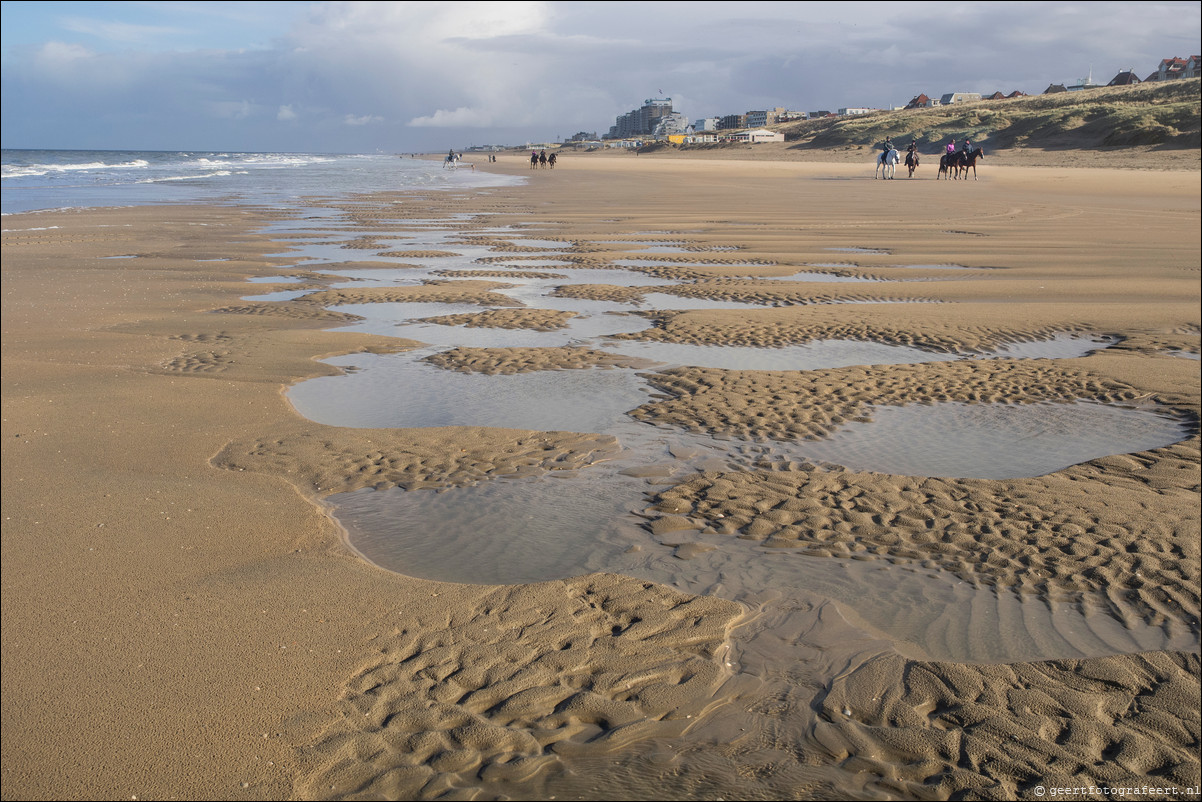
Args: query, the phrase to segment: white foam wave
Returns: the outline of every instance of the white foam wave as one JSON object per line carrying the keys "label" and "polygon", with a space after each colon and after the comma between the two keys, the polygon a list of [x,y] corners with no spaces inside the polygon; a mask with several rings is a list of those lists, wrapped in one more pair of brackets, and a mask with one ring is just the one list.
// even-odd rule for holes
{"label": "white foam wave", "polygon": [[123,169],[137,169],[149,167],[149,162],[141,159],[111,164],[103,162],[92,162],[73,164],[45,164],[15,165],[4,165],[2,178],[34,177],[51,174],[57,174],[84,171]]}
{"label": "white foam wave", "polygon": [[234,174],[234,171],[224,170],[217,170],[206,173],[201,173],[185,175],[161,176],[143,179],[133,183],[146,184],[177,181],[183,181],[217,177],[225,177]]}

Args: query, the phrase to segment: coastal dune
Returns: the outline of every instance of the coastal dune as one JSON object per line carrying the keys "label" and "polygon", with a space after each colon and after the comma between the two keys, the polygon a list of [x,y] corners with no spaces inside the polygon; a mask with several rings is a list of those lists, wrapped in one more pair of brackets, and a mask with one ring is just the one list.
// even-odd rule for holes
{"label": "coastal dune", "polygon": [[[3,797],[8,798],[566,798],[1027,797],[1039,786],[1198,787],[1199,453],[1199,172],[983,166],[980,181],[873,180],[870,165],[567,156],[554,171],[528,171],[516,156],[488,168],[530,176],[525,186],[318,201],[347,222],[347,263],[371,268],[374,255],[436,260],[440,251],[395,246],[413,221],[436,219],[493,255],[468,277],[404,287],[339,289],[277,253],[288,245],[256,231],[279,212],[214,206],[52,212],[6,217],[3,238]],[[883,405],[1125,403],[1172,416],[1185,428],[1179,443],[1011,480],[910,476],[792,463],[647,478],[637,553],[679,574],[671,583],[607,571],[497,587],[425,580],[377,568],[359,555],[329,510],[329,495],[369,489],[446,492],[503,479],[586,475],[622,448],[613,434],[480,428],[362,429],[317,424],[296,414],[283,391],[302,380],[341,373],[325,356],[409,352],[420,342],[338,329],[357,319],[343,305],[403,302],[477,304],[482,310],[433,323],[556,331],[566,316],[523,308],[504,295],[504,259],[539,255],[538,275],[637,259],[676,296],[757,302],[753,310],[646,311],[653,327],[622,340],[777,348],[834,339],[909,346],[958,361],[793,372],[657,366],[597,349],[463,348],[439,354],[440,368],[492,374],[633,367],[646,372],[657,393],[634,417],[660,427],[769,445],[819,438]],[[900,581],[850,604],[814,586],[754,586],[775,559]],[[1104,337],[1108,346],[1074,358],[974,359],[984,351],[1066,334]],[[248,277],[295,276],[320,291],[290,302],[245,301]],[[1011,608],[995,659],[947,659],[968,651]],[[583,297],[626,300],[650,290],[598,283],[570,290]],[[562,243],[557,249],[516,245],[485,230],[520,224],[523,236]],[[636,241],[688,241],[687,254],[643,255]],[[935,600],[927,580],[966,595],[962,611]],[[781,282],[780,277],[815,271],[832,280]],[[1086,622],[1082,633],[1053,632],[1067,619]]]}

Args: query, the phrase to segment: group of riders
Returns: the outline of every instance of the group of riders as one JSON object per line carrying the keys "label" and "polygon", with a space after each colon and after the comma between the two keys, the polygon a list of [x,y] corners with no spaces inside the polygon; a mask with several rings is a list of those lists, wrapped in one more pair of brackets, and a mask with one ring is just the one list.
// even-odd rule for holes
{"label": "group of riders", "polygon": [[556,163],[556,155],[554,152],[548,155],[545,150],[537,152],[532,150],[531,153],[530,163],[531,169],[549,167],[553,169]]}
{"label": "group of riders", "polygon": [[[974,150],[971,141],[966,137],[963,141],[961,147],[957,150],[955,138],[949,140],[946,146],[946,153],[940,157],[940,169],[941,173],[952,167],[958,166],[962,167],[970,162],[970,157]],[[917,142],[912,139],[907,148],[904,163],[910,170],[911,175],[919,163],[919,156]],[[898,149],[888,135],[880,146],[882,151],[877,164],[886,164],[889,160],[889,154]]]}

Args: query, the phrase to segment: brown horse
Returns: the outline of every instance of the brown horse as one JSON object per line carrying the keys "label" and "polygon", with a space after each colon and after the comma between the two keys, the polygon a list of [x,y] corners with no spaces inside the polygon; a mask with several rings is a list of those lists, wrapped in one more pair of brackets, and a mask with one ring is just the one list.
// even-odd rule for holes
{"label": "brown horse", "polygon": [[962,177],[967,180],[968,171],[971,167],[973,173],[974,181],[977,180],[976,165],[977,160],[984,157],[982,148],[977,147],[966,153],[962,151],[957,166],[957,178]]}
{"label": "brown horse", "polygon": [[906,161],[906,165],[908,169],[908,177],[912,178],[915,171],[919,165],[919,154],[917,150],[907,152]]}

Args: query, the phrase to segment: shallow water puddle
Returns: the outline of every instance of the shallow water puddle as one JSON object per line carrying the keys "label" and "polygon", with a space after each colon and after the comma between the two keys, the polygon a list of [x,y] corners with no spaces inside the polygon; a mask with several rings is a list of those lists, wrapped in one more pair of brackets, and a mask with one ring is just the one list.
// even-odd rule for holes
{"label": "shallow water puddle", "polygon": [[[763,267],[700,262],[690,265],[650,260],[622,260],[609,269],[581,268],[532,259],[477,263],[490,249],[443,243],[461,233],[440,228],[405,241],[397,250],[453,251],[456,256],[395,259],[418,268],[330,270],[350,286],[401,286],[431,279],[527,265],[557,277],[503,276],[500,291],[525,308],[573,312],[566,328],[548,332],[415,322],[498,307],[428,303],[361,304],[338,307],[364,319],[346,328],[425,342],[429,347],[392,355],[358,354],[331,360],[349,373],[302,382],[287,393],[300,414],[325,425],[377,428],[472,426],[614,434],[625,447],[620,459],[577,472],[498,480],[449,491],[362,491],[331,498],[356,550],[383,567],[414,576],[463,582],[518,583],[610,570],[739,600],[765,587],[802,588],[835,600],[860,624],[935,657],[988,661],[1109,653],[1196,643],[1196,635],[1174,623],[1130,629],[1081,599],[1067,605],[974,586],[950,574],[868,561],[815,557],[694,530],[653,535],[638,516],[650,484],[676,483],[695,470],[753,469],[783,463],[833,464],[856,470],[927,476],[1001,478],[1039,475],[1100,456],[1145,450],[1181,440],[1189,433],[1186,424],[1147,411],[1092,404],[975,405],[945,404],[875,408],[869,422],[850,423],[823,441],[753,443],[718,439],[634,422],[626,413],[650,400],[651,392],[637,369],[547,370],[509,375],[484,375],[441,369],[421,360],[450,347],[584,347],[665,364],[733,369],[806,370],[865,364],[896,364],[976,358],[1072,358],[1106,347],[1111,341],[1068,333],[969,356],[871,342],[829,341],[782,348],[738,348],[609,339],[616,334],[637,334],[654,324],[635,310],[755,308],[762,304],[694,299],[650,290],[631,303],[555,297],[555,289],[572,283],[655,288],[679,283],[625,268]],[[327,244],[305,254],[335,262],[384,258]],[[764,281],[866,281],[805,271]],[[853,247],[845,252],[886,253]]]}
{"label": "shallow water puddle", "polygon": [[946,403],[873,408],[870,422],[844,426],[826,439],[800,443],[794,454],[814,462],[829,462],[857,471],[956,478],[1001,479],[1038,476],[1101,457],[1159,448],[1185,439],[1191,431],[1186,422],[1151,411],[1086,402],[1014,405]]}
{"label": "shallow water puddle", "polygon": [[[607,432],[621,424],[627,411],[649,401],[647,388],[635,371],[629,369],[545,371],[507,375],[484,375],[445,370],[420,360],[433,350],[425,350],[391,355],[358,354],[329,362],[360,368],[349,375],[309,380],[291,389],[288,396],[300,415],[326,425],[368,428],[416,428],[442,426],[479,426],[550,431]],[[520,330],[506,333],[518,338],[532,333]],[[480,331],[487,338],[490,330],[465,330]]]}
{"label": "shallow water puddle", "polygon": [[299,283],[305,280],[294,276],[260,276],[247,279],[248,283],[263,284],[278,284]]}
{"label": "shallow water puddle", "polygon": [[260,295],[244,296],[240,299],[246,301],[269,302],[279,302],[293,300],[312,293],[316,290],[310,289],[305,290],[297,290],[279,291]]}
{"label": "shallow water puddle", "polygon": [[607,352],[646,359],[665,364],[736,370],[812,370],[874,364],[908,364],[938,361],[952,361],[962,358],[959,354],[942,354],[905,346],[895,346],[882,343],[841,340],[820,341],[807,344],[772,348],[697,345],[630,340],[609,340],[597,346]]}
{"label": "shallow water puddle", "polygon": [[1117,621],[1103,599],[1058,601],[977,586],[953,574],[876,560],[853,560],[810,556],[793,549],[771,549],[728,535],[687,530],[652,535],[637,512],[645,506],[649,483],[675,483],[694,470],[746,469],[774,458],[798,458],[795,448],[778,444],[757,446],[629,425],[621,427],[620,440],[628,446],[618,459],[577,472],[514,480],[497,480],[446,491],[358,491],[329,498],[355,549],[376,565],[408,575],[454,582],[511,584],[563,578],[606,570],[671,585],[688,591],[744,600],[767,588],[796,589],[835,600],[854,623],[930,658],[995,662],[1164,648],[1188,648],[1198,641],[1186,621],[1168,620],[1156,626]]}

